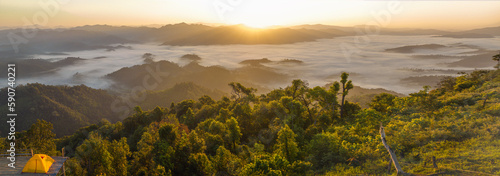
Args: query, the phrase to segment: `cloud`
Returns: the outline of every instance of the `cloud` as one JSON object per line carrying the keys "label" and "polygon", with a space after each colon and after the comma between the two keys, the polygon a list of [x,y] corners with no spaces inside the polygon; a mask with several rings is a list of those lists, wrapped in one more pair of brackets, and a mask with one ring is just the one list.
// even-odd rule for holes
{"label": "cloud", "polygon": [[[441,63],[457,61],[457,58],[433,59],[416,59],[411,55],[420,55],[443,54],[451,56],[463,56],[462,52],[469,52],[471,48],[455,45],[459,43],[466,45],[476,45],[485,49],[494,50],[500,48],[499,38],[485,39],[464,39],[442,38],[427,36],[370,36],[372,43],[362,48],[362,52],[353,55],[350,63],[345,59],[339,43],[348,43],[353,44],[353,36],[324,39],[313,42],[306,42],[293,44],[275,45],[218,45],[196,46],[159,46],[155,44],[125,44],[133,49],[120,49],[110,52],[103,49],[87,51],[69,52],[67,56],[59,56],[39,55],[35,58],[52,59],[62,59],[69,56],[74,57],[79,57],[87,59],[79,64],[66,67],[59,70],[54,74],[41,77],[20,80],[21,83],[36,82],[51,84],[87,84],[96,88],[106,88],[110,83],[100,77],[122,68],[145,63],[142,54],[149,53],[156,55],[155,60],[166,60],[182,64],[188,64],[185,60],[179,59],[182,55],[195,53],[203,59],[198,62],[204,66],[219,65],[229,69],[241,68],[240,62],[246,60],[267,58],[273,61],[277,61],[285,59],[296,59],[305,62],[297,65],[268,63],[263,65],[296,78],[307,80],[311,86],[321,86],[339,79],[330,77],[342,71],[353,72],[359,75],[352,77],[353,83],[358,86],[369,88],[383,88],[403,93],[410,93],[420,90],[423,85],[403,85],[400,80],[408,77],[425,75],[427,72],[415,72],[402,69],[405,68],[430,69],[451,69]],[[387,53],[385,49],[411,45],[431,44],[430,43],[440,44],[448,46],[445,50],[418,50],[414,53]],[[287,86],[287,83],[282,85],[270,85],[269,89]],[[75,81],[72,76],[78,73],[79,78]],[[6,81],[0,80],[1,85],[6,85]],[[97,57],[104,57],[106,58],[92,59]],[[472,70],[474,68],[464,68]],[[449,75],[455,74],[445,73]]]}

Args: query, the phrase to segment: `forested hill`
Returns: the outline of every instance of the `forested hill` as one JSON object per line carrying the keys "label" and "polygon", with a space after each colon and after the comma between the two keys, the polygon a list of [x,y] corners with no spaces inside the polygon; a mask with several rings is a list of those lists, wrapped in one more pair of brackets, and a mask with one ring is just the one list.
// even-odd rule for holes
{"label": "forested hill", "polygon": [[[395,173],[394,169],[390,170],[389,156],[380,139],[379,128],[381,123],[385,128],[385,139],[397,156],[404,172],[420,175],[429,175],[439,173],[445,175],[496,175],[500,173],[500,70],[492,71],[479,70],[468,74],[443,80],[435,90],[426,88],[403,98],[384,93],[376,95],[367,108],[362,108],[347,97],[354,86],[345,72],[340,79],[329,87],[309,87],[303,80],[295,80],[286,88],[274,90],[261,96],[255,94],[256,90],[238,83],[230,83],[229,87],[233,90],[231,96],[215,100],[209,96],[203,96],[195,100],[188,99],[165,107],[158,107],[145,112],[139,105],[133,109],[135,113],[120,122],[111,122],[104,120],[88,122],[94,124],[79,129],[71,135],[55,139],[51,123],[41,120],[32,125],[27,131],[16,133],[21,147],[34,149],[35,153],[46,153],[54,156],[64,147],[66,156],[72,157],[66,163],[66,175],[94,175],[98,174],[115,175],[383,175],[388,172]],[[101,90],[90,90],[86,86],[67,87],[30,84],[18,87],[17,95],[34,96],[33,101],[27,102],[20,96],[18,102],[23,102],[28,107],[41,108],[24,110],[22,117],[44,116],[50,121],[58,118],[49,114],[78,113],[66,109],[86,108],[78,111],[80,120],[90,112],[97,114],[105,114],[109,111],[86,110],[99,107],[92,101],[113,99]],[[6,138],[0,138],[0,149],[6,149],[8,145]],[[52,121],[56,132],[62,125]],[[58,107],[57,113],[43,107]],[[69,96],[68,91],[86,97]],[[77,120],[63,123],[67,125]]]}
{"label": "forested hill", "polygon": [[[70,87],[68,86],[52,86],[35,83],[35,84],[20,85],[16,89],[16,111],[18,115],[16,126],[16,131],[27,130],[38,119],[46,120],[54,125],[55,133],[59,136],[70,135],[78,128],[99,122],[102,119],[106,119],[112,122],[119,120],[118,115],[111,110],[110,105],[117,98],[109,94],[104,90],[93,89],[83,85]],[[8,114],[6,101],[0,101],[0,113],[4,114]],[[8,134],[8,123],[0,123],[1,134]],[[0,98],[7,101],[7,89],[5,88],[0,90]],[[1,116],[0,121],[6,121],[7,116]]]}
{"label": "forested hill", "polygon": [[[145,112],[138,106],[134,109],[135,113],[122,121],[114,124],[105,121],[80,129],[72,135],[56,140],[58,150],[64,147],[70,159],[66,168],[66,175],[94,175],[100,173],[111,175],[385,175],[391,166],[388,152],[381,143],[379,131],[380,124],[384,124],[387,143],[391,146],[405,172],[421,175],[440,173],[446,175],[481,175],[500,174],[500,98],[500,70],[494,71],[479,71],[442,81],[437,89],[431,90],[427,88],[406,97],[399,97],[383,93],[374,97],[368,108],[362,109],[359,104],[341,101],[353,86],[346,73],[329,88],[309,87],[302,80],[295,80],[289,87],[274,90],[262,96],[255,95],[256,90],[237,83],[230,83],[233,93],[230,98],[225,97],[217,101],[205,95],[197,100],[185,100],[167,107],[159,107]],[[32,126],[35,130],[42,122]]]}
{"label": "forested hill", "polygon": [[[187,99],[194,99],[206,95],[218,100],[226,93],[202,87],[191,82],[175,84],[170,88],[158,91],[143,92],[146,98],[142,101],[134,101],[135,105],[132,106],[122,100],[128,95],[109,92],[105,90],[95,89],[83,85],[75,86],[57,86],[38,84],[29,84],[16,87],[16,111],[19,116],[16,126],[16,131],[26,130],[39,119],[47,121],[53,124],[58,137],[72,134],[79,128],[100,122],[103,118],[113,123],[123,119],[123,114],[130,111],[121,111],[124,107],[130,110],[137,104],[147,110],[153,109],[157,106],[168,106],[172,103],[177,103]],[[0,134],[7,134],[9,129],[6,122],[0,125]],[[1,101],[0,113],[7,114],[8,107],[5,101]],[[7,99],[6,89],[6,88],[0,90],[0,98]],[[0,120],[7,121],[6,117],[0,117]]]}
{"label": "forested hill", "polygon": [[208,96],[216,100],[223,98],[221,97],[228,94],[218,90],[214,90],[203,87],[191,82],[184,82],[175,85],[171,88],[163,90],[157,91],[151,91],[147,92],[147,96],[146,96],[145,100],[138,104],[144,109],[147,110],[151,110],[158,106],[163,107],[167,107],[171,105],[171,103],[177,103],[187,99],[196,99],[203,96]]}

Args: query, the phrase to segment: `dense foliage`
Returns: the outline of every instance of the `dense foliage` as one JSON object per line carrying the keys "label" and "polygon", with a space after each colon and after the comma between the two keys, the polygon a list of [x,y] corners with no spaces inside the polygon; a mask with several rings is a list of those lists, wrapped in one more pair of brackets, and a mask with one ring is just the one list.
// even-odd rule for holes
{"label": "dense foliage", "polygon": [[[310,86],[304,81],[294,80],[290,86],[259,96],[255,95],[256,90],[237,83],[229,83],[233,91],[231,98],[223,97],[217,101],[208,96],[201,97],[197,100],[185,100],[166,107],[159,107],[145,112],[138,106],[134,108],[135,113],[121,122],[111,123],[105,120],[80,129],[72,135],[55,140],[51,147],[44,147],[43,150],[64,147],[67,154],[71,159],[67,162],[66,175],[277,175],[349,175],[364,174],[383,175],[389,173],[389,155],[382,144],[379,133],[380,124],[384,125],[388,144],[392,147],[399,159],[404,171],[415,174],[448,173],[459,173],[465,175],[500,174],[500,70],[492,71],[479,71],[442,81],[437,89],[431,90],[427,87],[406,97],[398,97],[388,94],[380,94],[374,97],[368,108],[361,108],[359,104],[341,100],[353,84],[345,73],[339,82],[327,88]],[[27,131],[25,137],[31,139],[39,137]],[[437,169],[432,164],[432,157],[436,158]],[[48,125],[39,121],[31,129],[39,125]]]}
{"label": "dense foliage", "polygon": [[[77,129],[88,125],[97,123],[102,119],[107,119],[113,123],[119,120],[118,114],[111,110],[110,104],[117,98],[104,90],[93,89],[84,85],[74,86],[53,86],[34,83],[33,84],[21,85],[16,87],[16,104],[15,109],[21,119],[22,117],[22,123],[17,123],[16,126],[17,131],[26,130],[39,119],[42,119],[53,124],[57,136],[61,136],[73,134]],[[0,123],[0,134],[7,135],[9,128],[8,123]],[[0,101],[0,113],[5,114],[9,113],[6,101]],[[0,99],[7,100],[7,88],[0,89]],[[0,120],[4,122],[9,120],[7,116],[1,116]]]}

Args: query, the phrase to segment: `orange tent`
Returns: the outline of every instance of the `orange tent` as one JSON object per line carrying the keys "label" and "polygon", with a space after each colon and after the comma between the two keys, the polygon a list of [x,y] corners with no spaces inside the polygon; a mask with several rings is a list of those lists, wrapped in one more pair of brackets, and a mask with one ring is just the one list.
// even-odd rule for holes
{"label": "orange tent", "polygon": [[47,173],[50,167],[55,161],[50,156],[43,154],[35,154],[32,158],[28,160],[22,171],[22,173]]}

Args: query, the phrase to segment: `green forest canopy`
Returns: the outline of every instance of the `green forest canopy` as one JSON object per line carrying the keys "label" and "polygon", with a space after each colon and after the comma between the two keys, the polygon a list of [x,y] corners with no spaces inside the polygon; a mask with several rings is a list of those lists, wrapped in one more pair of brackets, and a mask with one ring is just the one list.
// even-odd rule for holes
{"label": "green forest canopy", "polygon": [[[122,121],[111,123],[105,120],[80,129],[71,135],[55,139],[51,124],[40,119],[28,130],[18,134],[23,147],[32,148],[36,151],[57,155],[63,146],[67,156],[71,157],[66,164],[66,175],[275,175],[345,175],[366,174],[383,175],[388,173],[389,155],[380,141],[378,130],[380,124],[384,124],[387,141],[397,155],[404,170],[409,173],[422,174],[442,173],[464,175],[500,174],[500,70],[488,71],[480,70],[469,74],[443,80],[436,89],[431,90],[427,87],[406,97],[398,97],[385,93],[375,96],[367,108],[361,108],[359,104],[341,100],[338,96],[348,94],[348,75],[343,75],[340,83],[334,83],[330,88],[310,87],[301,80],[295,80],[286,88],[274,90],[262,96],[255,95],[256,90],[237,83],[229,83],[233,91],[231,98],[224,97],[217,101],[208,96],[203,96],[196,100],[184,100],[166,107],[157,107],[149,111],[144,111],[138,106],[134,109],[135,113]],[[45,135],[36,135],[30,131],[42,129]],[[432,166],[432,157],[437,158],[437,169]],[[48,141],[43,146],[39,140]],[[0,143],[6,148],[6,140]]]}

